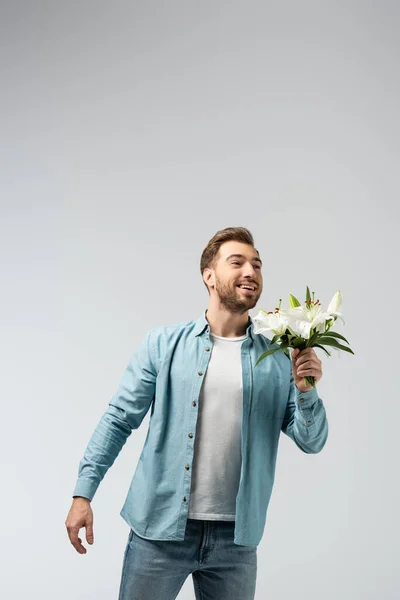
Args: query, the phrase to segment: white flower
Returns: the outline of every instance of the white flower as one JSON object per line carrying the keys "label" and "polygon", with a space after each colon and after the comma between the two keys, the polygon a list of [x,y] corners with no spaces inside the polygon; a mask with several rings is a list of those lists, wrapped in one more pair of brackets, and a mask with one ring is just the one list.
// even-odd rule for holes
{"label": "white flower", "polygon": [[340,307],[342,303],[342,299],[341,295],[340,290],[338,290],[333,297],[327,309],[327,312],[332,314],[333,315],[341,315],[341,313],[337,312]]}
{"label": "white flower", "polygon": [[344,324],[341,313],[336,310],[340,307],[342,301],[340,291],[337,291],[325,312],[319,303],[311,303],[305,306],[298,306],[290,308],[286,311],[289,316],[289,327],[297,335],[309,340],[312,328],[319,333],[325,333],[327,324],[336,317],[341,319]]}
{"label": "white flower", "polygon": [[[344,321],[339,310],[342,300],[340,290],[336,292],[326,310],[323,309],[319,300],[314,301],[314,292],[311,294],[307,285],[305,305],[301,305],[297,298],[290,293],[289,298],[289,306],[287,310],[281,309],[282,298],[274,311],[267,312],[260,309],[257,315],[253,320],[254,324],[254,333],[263,334],[267,337],[266,332],[272,332],[274,336],[273,341],[277,341],[279,348],[269,350],[263,353],[255,365],[271,354],[280,349],[290,358],[287,350],[295,348],[299,349],[307,347],[319,346],[330,356],[329,352],[324,346],[328,346],[338,351],[342,350],[354,354],[351,349],[344,346],[340,341],[349,342],[340,334],[329,331],[338,317],[344,324]],[[315,377],[307,376],[304,380],[306,385],[310,382],[315,388]]]}
{"label": "white flower", "polygon": [[265,332],[271,332],[275,334],[282,335],[284,334],[287,328],[289,321],[289,317],[285,314],[285,311],[279,311],[267,313],[265,310],[260,309],[257,315],[253,318],[254,326],[254,332],[260,334],[265,334]]}
{"label": "white flower", "polygon": [[325,327],[326,315],[329,313],[323,313],[321,306],[312,306],[310,310],[304,306],[297,307],[288,309],[289,319],[289,327],[296,335],[305,339],[309,339],[311,330],[313,328],[319,332],[325,331]]}

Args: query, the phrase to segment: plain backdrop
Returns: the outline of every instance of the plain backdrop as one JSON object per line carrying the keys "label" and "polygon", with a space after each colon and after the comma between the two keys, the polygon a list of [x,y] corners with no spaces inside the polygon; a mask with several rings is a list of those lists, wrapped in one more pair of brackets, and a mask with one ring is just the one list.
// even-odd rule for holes
{"label": "plain backdrop", "polygon": [[[263,538],[258,548],[257,600],[395,600],[400,597],[399,562],[399,361],[397,343],[399,283],[399,109],[400,7],[396,1],[269,2],[255,1],[1,1],[0,13],[1,377],[1,597],[8,600],[31,598],[46,600],[116,599],[129,527],[119,515],[148,430],[149,414],[129,439],[93,498],[95,544],[82,556],[70,544],[64,523],[71,504],[79,462],[95,426],[106,409],[133,351],[150,327],[198,318],[209,302],[199,266],[201,252],[217,230],[230,226],[248,226],[263,260],[264,292],[251,314],[288,305],[289,292],[304,302],[307,284],[326,307],[336,290],[342,290],[344,323],[336,324],[356,354],[316,352],[323,362],[323,376],[317,388],[326,408],[330,431],[326,446],[318,455],[303,454],[287,436],[281,435],[275,482]],[[178,596],[182,600],[195,598],[190,576]]]}

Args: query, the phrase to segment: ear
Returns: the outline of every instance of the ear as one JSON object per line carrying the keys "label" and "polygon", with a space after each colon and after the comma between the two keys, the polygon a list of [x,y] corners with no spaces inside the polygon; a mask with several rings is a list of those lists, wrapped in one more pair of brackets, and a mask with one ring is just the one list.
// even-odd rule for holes
{"label": "ear", "polygon": [[205,268],[203,272],[203,280],[208,286],[209,287],[213,285],[214,285],[214,272],[209,268]]}

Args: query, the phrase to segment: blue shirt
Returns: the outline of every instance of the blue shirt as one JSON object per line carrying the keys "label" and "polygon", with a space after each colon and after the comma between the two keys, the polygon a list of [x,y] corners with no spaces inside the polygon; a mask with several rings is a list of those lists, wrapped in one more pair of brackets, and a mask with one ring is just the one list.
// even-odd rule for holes
{"label": "blue shirt", "polygon": [[[184,540],[190,496],[193,458],[199,395],[213,346],[205,310],[198,319],[154,328],[148,331],[132,356],[123,374],[117,390],[91,437],[83,457],[79,464],[78,477],[73,495],[92,499],[101,481],[133,430],[138,428],[147,412],[151,410],[147,436],[120,515],[139,536],[154,540]],[[291,360],[281,351],[268,356],[255,367],[255,363],[263,352],[276,346],[264,334],[254,334],[254,323],[249,316],[246,338],[241,347],[243,398],[242,437],[241,441],[242,461],[240,479],[236,502],[234,544],[256,547],[261,540],[265,526],[267,510],[273,487],[279,438],[282,431],[289,436],[300,450],[309,454],[320,453],[328,437],[328,423],[324,406],[316,388],[301,393],[294,383]]]}

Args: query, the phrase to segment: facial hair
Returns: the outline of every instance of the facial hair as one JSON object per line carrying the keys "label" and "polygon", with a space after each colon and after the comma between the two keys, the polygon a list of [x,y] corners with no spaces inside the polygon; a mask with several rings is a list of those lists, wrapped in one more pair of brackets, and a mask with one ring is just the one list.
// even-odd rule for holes
{"label": "facial hair", "polygon": [[228,285],[223,283],[217,276],[215,279],[215,289],[218,295],[220,303],[230,312],[242,314],[254,307],[257,303],[261,293],[261,286],[257,289],[255,294],[244,299],[241,298],[239,289],[235,283],[233,288]]}

